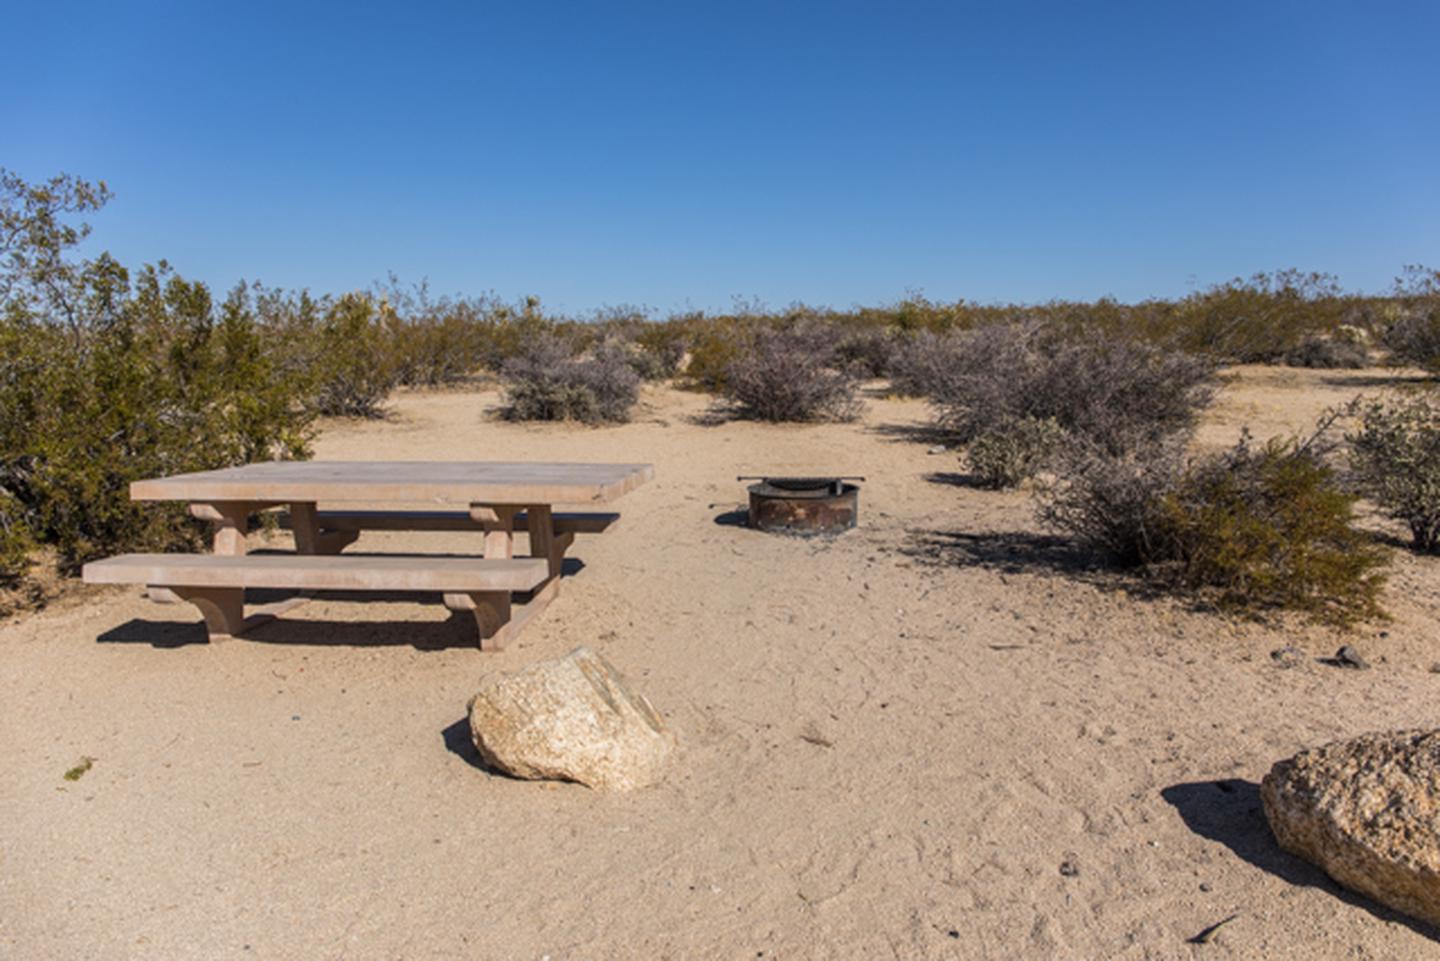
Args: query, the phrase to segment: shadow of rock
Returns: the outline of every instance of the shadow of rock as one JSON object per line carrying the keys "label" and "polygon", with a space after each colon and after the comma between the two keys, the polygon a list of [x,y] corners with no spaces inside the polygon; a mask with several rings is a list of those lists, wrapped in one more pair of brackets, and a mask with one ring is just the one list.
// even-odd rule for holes
{"label": "shadow of rock", "polygon": [[1404,925],[1416,933],[1432,940],[1440,941],[1440,931],[1343,888],[1317,867],[1281,849],[1275,840],[1264,815],[1258,784],[1240,779],[1175,784],[1160,791],[1162,798],[1174,807],[1187,827],[1197,835],[1222,844],[1242,860],[1295,886],[1320,888],[1348,904],[1361,908],[1383,921]]}
{"label": "shadow of rock", "polygon": [[487,764],[481,756],[473,741],[468,715],[447,726],[442,732],[442,738],[446,751],[458,757],[471,767],[493,778],[522,783],[532,783],[528,779],[517,777],[505,771]]}
{"label": "shadow of rock", "polygon": [[463,760],[472,767],[489,774],[496,773],[485,764],[472,740],[469,720],[467,715],[446,727],[442,732],[445,749]]}
{"label": "shadow of rock", "polygon": [[692,426],[709,427],[717,427],[739,419],[735,412],[730,406],[717,402],[698,413],[683,415],[681,419]]}

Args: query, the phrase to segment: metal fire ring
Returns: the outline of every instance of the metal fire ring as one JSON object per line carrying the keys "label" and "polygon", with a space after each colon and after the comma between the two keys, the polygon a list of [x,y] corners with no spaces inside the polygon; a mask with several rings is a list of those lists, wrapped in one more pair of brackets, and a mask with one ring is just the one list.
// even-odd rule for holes
{"label": "metal fire ring", "polygon": [[760,481],[749,486],[749,526],[757,530],[801,535],[834,534],[855,527],[858,519],[858,485],[846,481],[864,481],[864,477],[756,477],[742,476],[736,479]]}

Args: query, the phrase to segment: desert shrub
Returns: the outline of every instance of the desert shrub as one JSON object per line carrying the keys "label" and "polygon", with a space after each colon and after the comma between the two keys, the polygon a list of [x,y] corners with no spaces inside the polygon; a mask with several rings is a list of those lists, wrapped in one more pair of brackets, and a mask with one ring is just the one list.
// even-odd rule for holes
{"label": "desert shrub", "polygon": [[1275,363],[1308,337],[1332,331],[1343,321],[1350,305],[1333,275],[1286,270],[1226,282],[1183,299],[1167,317],[1162,335],[1181,348],[1226,361],[1245,363]]}
{"label": "desert shrub", "polygon": [[1184,439],[1175,436],[1114,452],[1086,437],[1069,437],[1054,456],[1055,479],[1039,488],[1040,518],[1047,526],[1073,536],[1078,542],[1121,567],[1144,566],[1159,559],[1167,525],[1163,500],[1175,487],[1185,464]]}
{"label": "desert shrub", "polygon": [[892,353],[889,372],[891,393],[907,397],[932,397],[937,396],[950,373],[961,368],[964,339],[954,334],[938,334],[929,330],[900,337]]}
{"label": "desert shrub", "polygon": [[394,322],[389,332],[395,381],[401,385],[413,387],[433,387],[460,382],[470,375],[480,364],[480,352],[475,343],[479,339],[475,328],[456,315],[429,317]]}
{"label": "desert shrub", "polygon": [[576,355],[573,345],[558,337],[545,336],[538,339],[523,353],[506,361],[502,371],[507,392],[504,416],[512,420],[575,420],[590,424],[627,421],[638,396],[640,379],[629,362],[627,350],[617,344],[602,344],[583,357]]}
{"label": "desert shrub", "polygon": [[1053,456],[1064,434],[1057,422],[1052,419],[1024,418],[993,425],[973,438],[966,451],[969,466],[985,485],[998,489],[1016,486],[1045,467]]}
{"label": "desert shrub", "polygon": [[726,370],[724,392],[742,416],[760,420],[780,422],[854,419],[859,414],[858,379],[842,366],[837,354],[833,331],[825,327],[807,324],[784,328],[758,331],[748,349],[731,361]]}
{"label": "desert shrub", "polygon": [[71,572],[85,560],[121,549],[164,549],[192,545],[204,529],[179,506],[131,503],[129,482],[145,477],[230,466],[250,460],[305,456],[308,433],[305,380],[277,364],[243,288],[217,309],[205,285],[178,278],[163,264],[131,273],[106,255],[78,263],[68,258],[69,248],[85,231],[56,226],[67,211],[65,198],[102,196],[104,188],[31,186],[6,174],[0,201],[10,249],[0,266],[0,581],[13,582],[25,569],[30,548],[52,548],[62,571]]}
{"label": "desert shrub", "polygon": [[1041,514],[1045,521],[1124,566],[1137,566],[1157,585],[1206,597],[1226,608],[1255,615],[1273,609],[1300,610],[1319,620],[1341,623],[1378,615],[1385,555],[1354,523],[1355,495],[1347,491],[1311,442],[1273,441],[1257,447],[1246,436],[1230,451],[1185,463],[1177,440],[1139,447],[1118,455],[1088,441],[1062,456],[1058,480],[1044,491]]}
{"label": "desert shrub", "polygon": [[640,378],[646,381],[657,381],[670,379],[678,374],[686,353],[686,342],[683,330],[663,324],[648,324],[634,333],[628,340],[629,362]]}
{"label": "desert shrub", "polygon": [[397,382],[400,372],[382,311],[368,294],[353,293],[344,295],[328,304],[309,342],[310,372],[314,378],[312,401],[315,410],[323,416],[380,417],[384,401]]}
{"label": "desert shrub", "polygon": [[1166,535],[1159,573],[1176,578],[1183,586],[1209,594],[1225,607],[1256,612],[1271,608],[1299,609],[1321,620],[1343,623],[1380,614],[1378,600],[1386,557],[1369,536],[1354,527],[1355,496],[1340,484],[1332,467],[1303,443],[1276,440],[1257,447],[1244,438],[1231,452],[1192,465],[1165,501]]}
{"label": "desert shrub", "polygon": [[1389,306],[1390,322],[1382,337],[1396,360],[1411,363],[1433,373],[1440,373],[1440,272],[1417,266],[1409,266],[1396,282],[1393,302]]}
{"label": "desert shrub", "polygon": [[842,327],[835,348],[836,358],[841,365],[861,376],[869,378],[882,378],[890,375],[898,347],[897,338],[891,329],[883,327],[850,325]]}
{"label": "desert shrub", "polygon": [[472,297],[433,297],[425,281],[406,288],[392,274],[387,283],[376,287],[372,294],[387,330],[397,383],[408,386],[431,387],[457,383],[469,378],[490,361],[495,353],[494,330],[515,314],[515,309],[488,294]]}
{"label": "desert shrub", "polygon": [[1285,354],[1285,362],[1288,366],[1321,369],[1361,369],[1369,364],[1369,353],[1365,346],[1356,339],[1316,334],[1312,334],[1305,337]]}
{"label": "desert shrub", "polygon": [[955,335],[943,357],[944,363],[924,375],[940,424],[966,442],[996,425],[1025,420],[1052,420],[1068,433],[1089,438],[1113,453],[1188,429],[1213,393],[1211,364],[1192,355],[1133,340],[1110,337],[1097,330],[1063,331],[1052,325],[1028,322],[991,325]]}
{"label": "desert shrub", "polygon": [[24,507],[17,499],[7,492],[0,490],[0,590],[20,581],[30,568],[32,554],[36,547],[32,530],[26,521]]}
{"label": "desert shrub", "polygon": [[1416,550],[1434,551],[1440,541],[1440,405],[1429,395],[1356,401],[1348,411],[1359,419],[1357,428],[1345,436],[1350,448],[1352,468],[1363,492],[1378,504],[1388,515],[1409,525]]}
{"label": "desert shrub", "polygon": [[711,393],[721,394],[725,392],[731,365],[752,347],[755,334],[746,325],[739,323],[712,323],[704,327],[693,337],[683,371],[689,386]]}

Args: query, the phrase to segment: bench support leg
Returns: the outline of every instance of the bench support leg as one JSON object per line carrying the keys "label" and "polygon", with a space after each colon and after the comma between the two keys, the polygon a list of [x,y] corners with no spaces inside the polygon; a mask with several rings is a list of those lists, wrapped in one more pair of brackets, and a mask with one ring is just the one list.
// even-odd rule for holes
{"label": "bench support leg", "polygon": [[244,630],[245,624],[243,613],[244,588],[182,587],[159,589],[152,587],[151,592],[163,591],[196,606],[202,614],[211,640],[222,640],[237,636]]}
{"label": "bench support leg", "polygon": [[528,617],[517,621],[512,618],[510,592],[494,592],[450,593],[443,594],[445,606],[452,611],[472,613],[475,619],[478,636],[478,646],[483,650],[502,650]]}
{"label": "bench support leg", "polygon": [[[574,540],[574,532],[555,533],[551,505],[526,505],[526,524],[530,546],[530,556],[547,559],[548,578],[534,589],[525,603],[513,606],[508,593],[445,594],[445,604],[452,610],[472,611],[476,618],[483,649],[499,649],[518,633],[525,623],[540,613],[558,595],[564,555]],[[485,532],[484,556],[488,558],[509,558],[514,556],[514,520],[520,508],[514,505],[474,505],[470,509],[471,518],[482,525]]]}

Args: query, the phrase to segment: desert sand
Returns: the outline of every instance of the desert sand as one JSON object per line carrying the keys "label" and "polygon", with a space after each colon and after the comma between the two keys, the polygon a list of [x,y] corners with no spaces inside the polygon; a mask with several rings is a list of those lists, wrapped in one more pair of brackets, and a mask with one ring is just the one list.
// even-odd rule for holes
{"label": "desert sand", "polygon": [[[0,958],[245,959],[963,958],[968,959],[1435,958],[1440,935],[1348,894],[1274,845],[1260,811],[1256,784],[1275,760],[1325,741],[1387,727],[1440,726],[1439,561],[1398,552],[1387,599],[1394,620],[1345,633],[1297,622],[1257,625],[1129,591],[1127,580],[1094,569],[1036,526],[1028,495],[971,488],[955,453],[928,454],[923,403],[870,397],[861,423],[804,427],[705,422],[705,397],[654,387],[633,424],[600,429],[496,422],[494,391],[398,394],[385,421],[329,423],[316,443],[317,458],[653,461],[657,479],[619,502],[621,526],[577,543],[562,596],[503,653],[478,653],[436,603],[316,601],[245,639],[209,645],[190,608],[153,606],[132,589],[74,589],[46,609],[0,623]],[[468,739],[464,708],[479,676],[563,654],[584,643],[603,653],[659,708],[681,743],[663,784],[625,796],[509,779],[483,770]],[[1321,372],[1255,368],[1236,371],[1200,431],[1201,444],[1228,444],[1247,422],[1259,436],[1303,428],[1324,408],[1393,378],[1387,371]],[[735,520],[745,495],[737,473],[863,473],[860,528],[831,541],[753,533]],[[1269,652],[1291,643],[1320,658],[1351,642],[1374,667],[1275,666]],[[474,549],[465,535],[367,535],[360,545],[440,551]],[[62,775],[87,755],[94,766],[75,782]],[[1206,944],[1189,940],[1231,916]]]}

